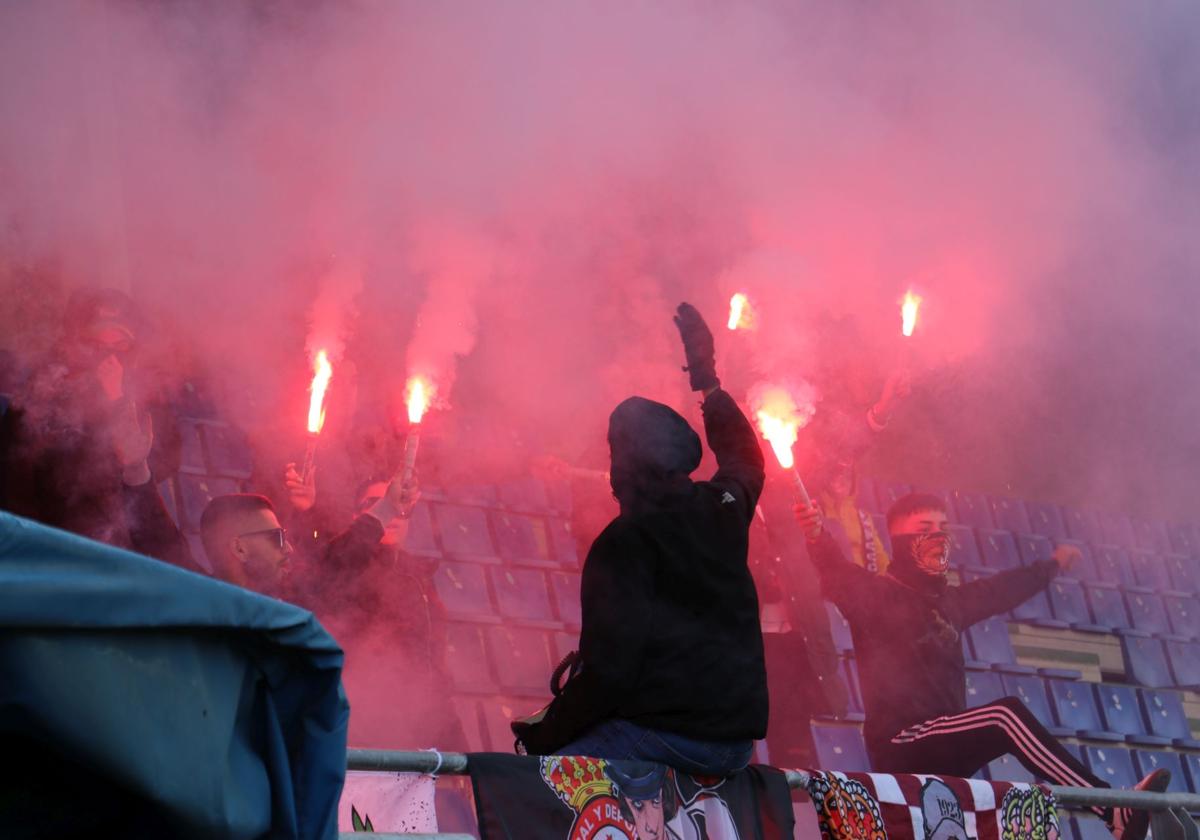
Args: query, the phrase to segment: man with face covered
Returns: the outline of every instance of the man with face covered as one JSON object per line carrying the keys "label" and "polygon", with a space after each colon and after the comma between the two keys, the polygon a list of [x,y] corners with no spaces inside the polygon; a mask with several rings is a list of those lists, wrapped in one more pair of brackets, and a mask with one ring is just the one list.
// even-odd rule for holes
{"label": "man with face covered", "polygon": [[585,562],[581,586],[582,618],[579,668],[538,721],[514,722],[514,732],[530,753],[586,755],[599,758],[657,761],[694,774],[725,775],[748,765],[755,739],[766,735],[767,691],[757,596],[747,563],[749,526],[764,482],[764,463],[756,432],[716,376],[712,335],[694,306],[680,304],[676,320],[684,346],[692,390],[703,392],[702,412],[708,442],[719,468],[710,481],[693,482],[689,475],[701,464],[701,442],[684,418],[668,406],[635,396],[618,405],[609,418],[610,482],[621,511],[593,543]]}
{"label": "man with face covered", "polygon": [[[977,622],[1015,607],[1046,587],[1055,576],[1079,558],[1078,548],[1059,545],[1051,559],[958,586],[950,585],[947,576],[951,542],[944,503],[937,495],[911,494],[894,502],[886,518],[893,550],[889,572],[876,576],[848,560],[824,526],[818,508],[797,504],[795,514],[804,529],[825,597],[834,603],[848,620],[853,637],[866,715],[864,738],[875,772],[915,773],[969,777],[995,758],[1011,753],[1031,772],[1060,786],[1109,787],[1060,744],[1017,697],[1006,697],[982,706],[967,708],[961,633]],[[1148,815],[1141,811],[1096,809],[1120,840],[1142,840],[1148,828]],[[1169,771],[1159,769],[1142,779],[1137,789],[1162,791],[1170,781]]]}

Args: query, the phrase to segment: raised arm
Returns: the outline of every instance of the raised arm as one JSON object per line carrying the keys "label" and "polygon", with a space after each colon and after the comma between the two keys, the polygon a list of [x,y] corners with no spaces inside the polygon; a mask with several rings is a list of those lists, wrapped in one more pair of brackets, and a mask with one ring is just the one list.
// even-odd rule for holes
{"label": "raised arm", "polygon": [[875,595],[883,585],[880,576],[866,570],[847,559],[838,543],[824,526],[819,508],[812,504],[808,505],[797,503],[794,509],[795,516],[805,534],[810,559],[817,571],[821,582],[823,596],[834,604],[848,619],[855,612],[871,608]]}
{"label": "raised arm", "polygon": [[992,576],[961,585],[959,591],[964,628],[990,617],[1011,610],[1047,587],[1062,569],[1069,568],[1079,554],[1079,550],[1072,546],[1061,546],[1056,549],[1053,559],[1037,562],[1025,567],[1008,570]]}

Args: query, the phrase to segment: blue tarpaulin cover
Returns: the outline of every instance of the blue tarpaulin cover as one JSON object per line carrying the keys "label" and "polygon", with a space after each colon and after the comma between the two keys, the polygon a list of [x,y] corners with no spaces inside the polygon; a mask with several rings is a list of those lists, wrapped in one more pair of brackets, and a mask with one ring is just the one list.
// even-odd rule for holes
{"label": "blue tarpaulin cover", "polygon": [[342,650],[308,611],[126,551],[120,550],[0,512],[0,837],[87,836],[246,838],[335,838],[336,810],[345,771],[348,706],[341,683]]}

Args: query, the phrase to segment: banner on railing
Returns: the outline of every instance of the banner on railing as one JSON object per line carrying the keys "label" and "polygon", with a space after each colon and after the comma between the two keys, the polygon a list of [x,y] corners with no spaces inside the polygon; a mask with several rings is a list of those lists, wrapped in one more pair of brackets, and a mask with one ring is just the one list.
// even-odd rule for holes
{"label": "banner on railing", "polygon": [[900,775],[811,771],[806,788],[814,803],[823,840],[1057,840],[1060,834],[1054,798],[1047,789],[1030,785],[922,775]]}
{"label": "banner on railing", "polygon": [[774,768],[753,766],[728,778],[702,778],[687,776],[663,765],[633,761],[611,761],[581,757],[530,757],[493,754],[471,754],[469,769],[475,793],[481,840],[518,837],[524,840],[775,840],[791,840],[794,822],[786,776]]}

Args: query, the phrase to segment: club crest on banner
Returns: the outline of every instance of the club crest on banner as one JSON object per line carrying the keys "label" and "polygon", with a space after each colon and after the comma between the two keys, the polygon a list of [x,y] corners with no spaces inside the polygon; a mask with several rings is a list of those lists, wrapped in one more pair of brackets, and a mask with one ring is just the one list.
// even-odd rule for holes
{"label": "club crest on banner", "polygon": [[925,827],[924,834],[925,840],[975,840],[968,835],[962,806],[958,798],[950,787],[940,779],[933,778],[928,780],[921,788],[921,808]]}
{"label": "club crest on banner", "polygon": [[808,787],[815,807],[822,816],[821,824],[823,837],[827,840],[888,840],[882,815],[878,804],[865,785],[856,780],[842,778],[832,774],[813,776]]}
{"label": "club crest on banner", "polygon": [[999,816],[1001,840],[1058,840],[1060,832],[1054,800],[1037,788],[1020,788],[1014,787],[1006,793],[1001,803]]}

